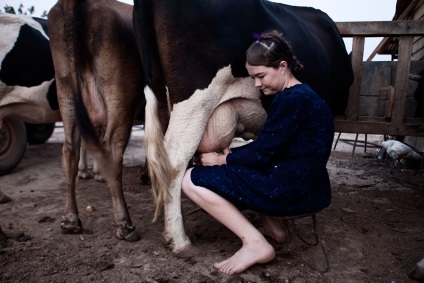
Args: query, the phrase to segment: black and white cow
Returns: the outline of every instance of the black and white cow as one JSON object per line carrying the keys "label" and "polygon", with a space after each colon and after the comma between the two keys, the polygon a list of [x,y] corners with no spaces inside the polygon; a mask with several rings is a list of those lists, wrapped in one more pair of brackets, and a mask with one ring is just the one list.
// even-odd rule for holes
{"label": "black and white cow", "polygon": [[[2,134],[0,140],[0,174],[4,174],[12,170],[19,162],[25,150],[27,141],[25,136],[26,130],[22,126],[22,122],[37,124],[51,123],[54,127],[54,123],[61,120],[57,99],[53,65],[47,32],[47,21],[43,19],[7,14],[0,14],[0,105],[0,130]],[[27,130],[32,129],[28,125]]]}
{"label": "black and white cow", "polygon": [[[165,237],[173,246],[173,252],[190,255],[192,250],[190,241],[184,231],[180,205],[181,181],[189,160],[197,150],[209,117],[223,102],[248,96],[256,97],[260,95],[256,89],[245,68],[245,51],[253,41],[253,34],[271,29],[277,29],[284,33],[292,45],[296,55],[304,65],[306,71],[300,79],[308,84],[322,96],[335,114],[343,113],[346,107],[348,89],[353,81],[352,67],[344,43],[334,22],[324,12],[311,8],[290,6],[262,0],[230,0],[220,1],[198,0],[135,0],[133,18],[147,85],[145,92],[148,109],[157,98],[159,112],[156,117],[160,123],[146,111],[145,136],[145,147],[151,174],[152,184],[159,194],[163,191],[163,197],[157,199],[165,201]],[[160,135],[153,136],[155,125],[161,124],[166,131],[163,141]],[[154,150],[149,150],[149,143],[155,144]],[[162,176],[170,176],[169,184]],[[151,165],[148,160],[160,160]],[[167,108],[173,109],[170,116]]]}
{"label": "black and white cow", "polygon": [[[36,144],[39,137],[43,143],[49,137],[53,130],[55,122],[61,121],[54,76],[54,70],[47,28],[47,20],[26,16],[0,13],[0,128],[0,175],[8,173],[18,165],[25,151],[27,142],[26,132],[28,135],[28,141]],[[85,153],[80,155],[79,176],[83,178],[89,177],[87,169],[87,162]],[[101,179],[98,170],[94,168],[96,179]]]}

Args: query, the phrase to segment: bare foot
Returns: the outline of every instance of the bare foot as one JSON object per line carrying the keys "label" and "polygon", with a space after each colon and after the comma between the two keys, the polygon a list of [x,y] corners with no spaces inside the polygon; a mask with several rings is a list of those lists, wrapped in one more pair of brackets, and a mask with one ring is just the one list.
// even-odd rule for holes
{"label": "bare foot", "polygon": [[263,215],[261,215],[261,217],[263,228],[259,230],[261,231],[261,232],[264,236],[268,236],[278,243],[282,243],[285,242],[289,239],[289,235],[288,230],[282,222],[278,219]]}
{"label": "bare foot", "polygon": [[275,251],[273,247],[264,239],[252,244],[243,244],[242,248],[239,250],[230,258],[218,263],[215,263],[214,266],[216,268],[221,272],[228,275],[232,275],[240,273],[247,269],[251,266],[258,263],[265,263],[269,262],[275,258]]}

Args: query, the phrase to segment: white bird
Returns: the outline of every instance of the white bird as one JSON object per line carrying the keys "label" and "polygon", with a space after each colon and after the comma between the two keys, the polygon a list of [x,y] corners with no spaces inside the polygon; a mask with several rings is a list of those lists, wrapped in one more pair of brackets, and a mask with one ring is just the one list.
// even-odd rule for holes
{"label": "white bird", "polygon": [[420,161],[422,159],[421,155],[416,152],[411,148],[403,143],[395,140],[388,140],[382,142],[382,146],[386,148],[387,154],[393,158],[397,161],[400,161],[402,158],[407,159]]}

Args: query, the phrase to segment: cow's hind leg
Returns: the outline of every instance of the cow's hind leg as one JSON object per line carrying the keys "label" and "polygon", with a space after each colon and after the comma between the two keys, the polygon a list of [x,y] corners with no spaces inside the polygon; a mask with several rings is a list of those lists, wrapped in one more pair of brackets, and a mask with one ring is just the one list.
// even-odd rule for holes
{"label": "cow's hind leg", "polygon": [[[132,242],[137,241],[141,238],[140,235],[133,225],[130,216],[122,188],[122,172],[124,152],[130,136],[131,128],[131,124],[126,125],[122,125],[122,122],[116,125],[111,122],[108,126],[104,141],[105,149],[102,154],[97,155],[97,157],[100,172],[106,180],[109,186],[111,196],[114,215],[115,219],[116,233],[117,238]],[[132,122],[131,118],[127,118],[128,121]],[[118,128],[126,130],[117,131]],[[116,130],[108,130],[112,128]]]}
{"label": "cow's hind leg", "polygon": [[62,151],[63,152],[62,161],[67,181],[67,190],[65,210],[65,216],[62,217],[60,225],[62,233],[67,234],[77,234],[82,232],[83,230],[82,224],[78,216],[78,211],[75,194],[76,178],[78,171],[78,163],[80,146],[80,141],[79,132],[75,129],[75,124],[69,122],[67,123],[64,119],[65,131],[65,140]]}

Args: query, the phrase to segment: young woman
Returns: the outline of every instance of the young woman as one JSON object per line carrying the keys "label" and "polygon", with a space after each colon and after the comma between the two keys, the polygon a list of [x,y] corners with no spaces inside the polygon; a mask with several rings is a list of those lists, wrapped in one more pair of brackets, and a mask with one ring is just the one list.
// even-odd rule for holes
{"label": "young woman", "polygon": [[[274,259],[276,252],[264,236],[269,236],[279,243],[288,240],[287,230],[274,216],[297,215],[319,210],[328,206],[331,199],[331,188],[326,166],[331,150],[334,133],[333,117],[325,103],[308,85],[299,81],[296,76],[304,68],[293,54],[290,45],[279,31],[270,31],[257,35],[257,40],[246,51],[246,68],[260,90],[267,96],[273,96],[268,111],[268,117],[256,140],[244,146],[219,153],[213,152],[200,155],[201,166],[188,169],[182,182],[182,189],[187,196],[212,216],[237,235],[242,240],[242,247],[231,257],[214,265],[219,271],[230,275],[242,272],[256,263],[265,263]],[[258,212],[261,216],[263,226],[260,232],[242,213],[241,210],[250,210]]]}

